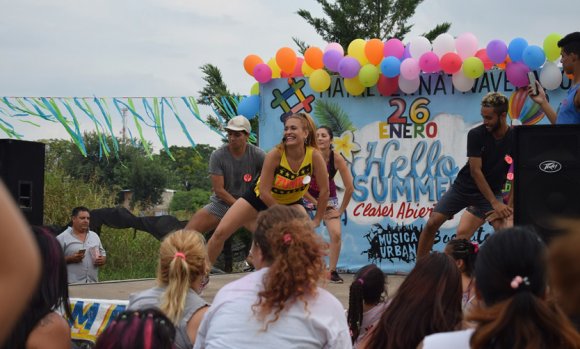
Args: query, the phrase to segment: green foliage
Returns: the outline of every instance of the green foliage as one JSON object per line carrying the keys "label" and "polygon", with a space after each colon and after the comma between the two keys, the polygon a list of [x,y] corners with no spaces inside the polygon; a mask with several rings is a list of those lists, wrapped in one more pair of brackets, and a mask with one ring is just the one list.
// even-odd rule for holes
{"label": "green foliage", "polygon": [[356,129],[349,117],[338,104],[332,102],[319,99],[316,102],[313,115],[317,120],[317,126],[327,126],[331,128],[335,136],[339,136],[345,131],[350,130],[355,131]]}
{"label": "green foliage", "polygon": [[[336,1],[316,0],[322,7],[327,18],[314,18],[308,10],[298,9],[297,14],[307,21],[326,42],[339,42],[345,49],[355,38],[368,39],[377,38],[384,40],[393,37],[403,39],[410,31],[413,24],[406,24],[414,14],[417,7],[423,0],[340,0]],[[450,23],[443,23],[448,30]],[[444,28],[440,26],[439,31]]]}
{"label": "green foliage", "polygon": [[104,247],[107,252],[107,262],[99,271],[99,281],[135,279],[144,278],[155,278],[156,272],[160,243],[157,239],[148,233],[140,231],[135,231],[131,229],[115,229],[104,227],[101,234],[101,240]]}
{"label": "green foliage", "polygon": [[206,190],[211,188],[211,182],[208,173],[208,166],[211,153],[215,150],[212,146],[201,144],[194,148],[190,147],[183,147],[173,146],[169,148],[175,160],[171,159],[164,151],[154,158],[159,160],[161,165],[167,172],[167,187],[180,191],[188,191],[197,188]]}
{"label": "green foliage", "polygon": [[210,191],[196,188],[189,191],[179,191],[175,193],[169,207],[171,213],[178,211],[183,211],[194,212],[207,204],[211,193]]}

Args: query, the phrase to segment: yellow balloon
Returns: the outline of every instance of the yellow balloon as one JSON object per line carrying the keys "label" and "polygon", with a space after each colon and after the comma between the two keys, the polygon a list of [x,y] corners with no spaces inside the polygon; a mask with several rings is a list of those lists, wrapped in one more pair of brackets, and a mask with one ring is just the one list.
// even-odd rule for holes
{"label": "yellow balloon", "polygon": [[484,65],[480,58],[474,57],[469,57],[464,60],[462,68],[463,74],[467,77],[473,79],[475,79],[483,75],[484,69]]}
{"label": "yellow balloon", "polygon": [[362,66],[363,66],[369,63],[368,59],[366,56],[365,51],[366,41],[362,39],[354,39],[349,45],[347,49],[347,53],[351,56],[358,60],[361,65]]}
{"label": "yellow balloon", "polygon": [[546,57],[548,61],[553,61],[557,60],[561,53],[561,49],[557,46],[558,41],[563,37],[557,33],[551,33],[544,39],[543,43],[543,47]]}
{"label": "yellow balloon", "polygon": [[330,87],[331,79],[329,74],[323,69],[318,69],[313,71],[309,78],[309,82],[310,86],[314,91],[318,92],[322,92],[326,90]]}
{"label": "yellow balloon", "polygon": [[259,95],[259,83],[257,82],[253,84],[250,91],[250,95]]}
{"label": "yellow balloon", "polygon": [[344,84],[346,89],[348,93],[354,96],[358,96],[364,92],[365,88],[360,82],[358,77],[353,77],[355,78],[345,78],[344,80]]}
{"label": "yellow balloon", "polygon": [[361,68],[358,75],[359,80],[361,84],[365,87],[371,87],[377,84],[380,76],[380,70],[373,64],[369,63]]}
{"label": "yellow balloon", "polygon": [[305,77],[309,77],[314,71],[314,69],[308,65],[305,61],[303,61],[301,69]]}
{"label": "yellow balloon", "polygon": [[272,72],[272,78],[280,78],[281,76],[281,70],[278,66],[276,62],[275,58],[271,58],[268,62],[267,65],[271,68]]}

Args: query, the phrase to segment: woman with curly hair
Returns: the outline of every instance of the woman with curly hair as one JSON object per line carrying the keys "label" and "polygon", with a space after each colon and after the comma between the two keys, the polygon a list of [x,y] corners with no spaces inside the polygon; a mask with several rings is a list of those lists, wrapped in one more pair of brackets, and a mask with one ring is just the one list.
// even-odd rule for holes
{"label": "woman with curly hair", "polygon": [[217,227],[207,244],[209,260],[211,264],[215,263],[224,246],[225,241],[238,229],[244,227],[251,231],[255,230],[257,214],[276,204],[301,206],[303,196],[307,191],[313,176],[321,179],[319,183],[320,196],[318,200],[319,211],[313,219],[314,226],[318,226],[322,220],[326,209],[329,194],[328,187],[328,174],[323,156],[318,149],[315,136],[316,128],[313,119],[307,113],[296,113],[284,118],[284,132],[282,140],[276,147],[267,153],[260,176],[256,184],[232,205]]}
{"label": "woman with curly hair", "polygon": [[160,246],[157,280],[158,286],[130,296],[128,309],[142,309],[152,307],[158,307],[174,324],[176,328],[175,347],[179,349],[188,349],[193,346],[199,325],[208,307],[208,303],[199,296],[202,288],[202,281],[208,271],[205,243],[203,236],[198,232],[186,230],[178,230],[165,237]]}
{"label": "woman with curly hair", "polygon": [[256,271],[223,287],[217,294],[200,327],[194,348],[302,348],[351,348],[351,342],[343,308],[339,301],[327,291],[316,286],[325,273],[323,241],[316,235],[311,221],[303,209],[293,206],[275,205],[259,214],[252,249]]}

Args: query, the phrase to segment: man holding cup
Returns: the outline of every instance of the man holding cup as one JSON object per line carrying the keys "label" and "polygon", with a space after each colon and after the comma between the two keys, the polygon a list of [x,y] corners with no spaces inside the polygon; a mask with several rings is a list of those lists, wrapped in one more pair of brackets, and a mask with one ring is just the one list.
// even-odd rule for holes
{"label": "man holding cup", "polygon": [[106,252],[101,243],[99,236],[94,232],[89,230],[90,216],[90,212],[88,208],[80,206],[72,210],[72,225],[56,237],[64,251],[67,266],[68,278],[68,283],[87,283],[98,282],[98,268],[106,263]]}

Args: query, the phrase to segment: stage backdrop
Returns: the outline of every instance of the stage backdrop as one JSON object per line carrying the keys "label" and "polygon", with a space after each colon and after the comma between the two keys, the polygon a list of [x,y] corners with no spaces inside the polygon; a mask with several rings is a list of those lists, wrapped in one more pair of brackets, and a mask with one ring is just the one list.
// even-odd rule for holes
{"label": "stage backdrop", "polygon": [[[466,161],[467,130],[481,124],[480,101],[486,93],[496,91],[505,94],[510,100],[509,124],[549,123],[541,111],[528,97],[525,90],[517,90],[506,79],[505,71],[495,70],[487,72],[478,79],[470,92],[464,93],[455,89],[450,76],[437,74],[423,75],[418,91],[412,95],[396,94],[386,97],[381,95],[375,86],[355,97],[348,94],[345,88],[345,79],[333,76],[329,90],[321,93],[313,92],[305,78],[275,79],[259,87],[261,96],[259,142],[263,149],[268,150],[280,142],[283,132],[282,117],[295,112],[304,111],[310,113],[317,124],[330,126],[334,131],[334,149],[345,158],[354,179],[354,193],[345,215],[341,217],[343,242],[338,268],[343,271],[355,271],[369,263],[377,263],[386,273],[407,272],[414,266],[419,235],[434,205],[449,187]],[[441,250],[454,235],[461,213],[444,225],[436,236],[434,249]],[[570,80],[564,75],[563,83],[556,90],[548,91],[552,106],[557,107],[570,85]],[[487,224],[474,234],[473,240],[481,244],[494,229]],[[328,241],[328,233],[322,226],[319,231]],[[337,186],[342,187],[341,180],[337,174]],[[340,200],[343,191],[339,189]]]}

